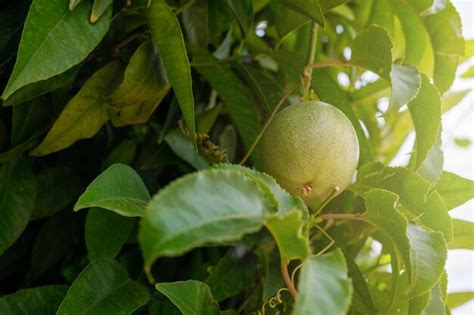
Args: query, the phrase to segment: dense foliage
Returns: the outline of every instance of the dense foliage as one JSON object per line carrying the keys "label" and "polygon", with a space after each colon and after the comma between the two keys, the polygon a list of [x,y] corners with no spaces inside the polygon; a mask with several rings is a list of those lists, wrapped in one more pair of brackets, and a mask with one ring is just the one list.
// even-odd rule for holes
{"label": "dense foliage", "polygon": [[[446,257],[448,249],[473,248],[473,223],[450,219],[449,211],[474,197],[474,182],[444,171],[441,147],[441,115],[457,104],[469,91],[448,92],[460,63],[471,57],[473,43],[462,40],[460,15],[448,0],[153,0],[0,0],[0,148],[0,314],[407,314],[448,314],[450,309],[470,299],[471,291],[447,297]],[[358,137],[360,157],[355,181],[337,196],[315,208],[308,208],[301,199],[283,190],[272,177],[262,172],[258,142],[274,113],[301,100],[321,100],[341,110],[351,122]],[[388,166],[412,130],[417,136],[408,164],[403,167]]]}

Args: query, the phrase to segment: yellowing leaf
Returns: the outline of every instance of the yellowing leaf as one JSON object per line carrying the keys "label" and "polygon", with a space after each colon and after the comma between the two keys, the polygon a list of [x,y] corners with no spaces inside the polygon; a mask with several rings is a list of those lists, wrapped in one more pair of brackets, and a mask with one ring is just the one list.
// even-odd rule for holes
{"label": "yellowing leaf", "polygon": [[117,82],[121,75],[121,68],[120,64],[116,62],[112,62],[100,69],[85,83],[81,89],[68,103],[40,145],[32,151],[32,155],[37,156],[45,155],[67,148],[78,140],[93,137],[108,119],[106,98],[117,84]]}

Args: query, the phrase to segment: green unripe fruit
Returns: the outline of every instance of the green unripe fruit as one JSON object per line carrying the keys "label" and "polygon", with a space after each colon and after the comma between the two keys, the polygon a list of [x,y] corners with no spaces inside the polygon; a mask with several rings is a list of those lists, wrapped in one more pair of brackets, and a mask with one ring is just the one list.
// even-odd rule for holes
{"label": "green unripe fruit", "polygon": [[272,120],[262,138],[260,145],[263,171],[274,177],[280,185],[291,194],[300,196],[309,207],[317,207],[328,198],[344,190],[351,182],[358,163],[359,155],[359,149],[358,140],[354,129],[348,118],[337,108],[329,104],[317,101],[306,101],[301,103],[289,106],[280,111]]}

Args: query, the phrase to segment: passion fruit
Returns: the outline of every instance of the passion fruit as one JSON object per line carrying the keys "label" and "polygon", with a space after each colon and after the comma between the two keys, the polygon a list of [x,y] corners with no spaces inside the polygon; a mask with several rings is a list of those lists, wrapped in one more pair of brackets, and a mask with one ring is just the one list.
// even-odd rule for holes
{"label": "passion fruit", "polygon": [[345,189],[351,182],[358,163],[359,155],[359,149],[358,140],[354,129],[348,118],[338,109],[334,106],[320,101],[306,101],[298,104],[288,106],[276,114],[262,137],[260,145],[263,171],[274,177],[280,185],[291,194],[300,196],[310,208],[316,208],[329,198],[333,197]]}

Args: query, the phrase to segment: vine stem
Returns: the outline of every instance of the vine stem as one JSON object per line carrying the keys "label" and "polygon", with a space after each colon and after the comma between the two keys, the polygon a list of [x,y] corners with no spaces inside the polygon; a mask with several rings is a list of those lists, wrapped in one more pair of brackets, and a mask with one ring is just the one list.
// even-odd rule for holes
{"label": "vine stem", "polygon": [[328,214],[324,214],[317,217],[323,220],[339,220],[337,219],[347,220],[364,221],[364,219],[363,215],[358,213],[354,214],[346,213],[332,213]]}
{"label": "vine stem", "polygon": [[318,62],[310,63],[307,64],[304,70],[304,73],[309,73],[312,69],[317,68],[337,67],[344,67],[353,65],[349,62],[342,61],[336,60],[330,60],[326,61],[322,61]]}
{"label": "vine stem", "polygon": [[298,296],[298,293],[294,286],[294,285],[289,275],[288,268],[288,262],[286,261],[281,260],[280,266],[281,268],[281,273],[285,284],[288,289],[294,300],[296,300]]}
{"label": "vine stem", "polygon": [[[315,64],[314,63],[316,53],[318,33],[318,25],[314,22],[312,22],[311,34],[309,47],[308,52],[307,61],[307,65]],[[307,96],[310,90],[312,75],[312,69],[314,68],[306,66],[303,71],[303,76],[304,92],[303,97]]]}
{"label": "vine stem", "polygon": [[280,108],[284,103],[289,96],[296,90],[297,86],[294,86],[288,90],[282,97],[279,101],[278,103],[273,110],[270,116],[266,122],[262,129],[254,141],[246,154],[239,164],[242,165],[246,162],[257,145],[264,133],[267,128]]}

